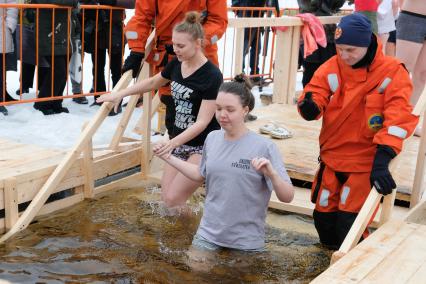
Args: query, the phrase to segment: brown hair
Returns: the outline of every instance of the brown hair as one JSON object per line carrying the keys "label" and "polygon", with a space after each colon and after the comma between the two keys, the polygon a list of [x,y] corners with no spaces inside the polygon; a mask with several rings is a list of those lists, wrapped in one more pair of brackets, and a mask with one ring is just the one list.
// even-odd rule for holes
{"label": "brown hair", "polygon": [[174,27],[173,31],[178,32],[186,33],[190,35],[191,35],[194,40],[200,39],[203,40],[204,38],[204,32],[203,28],[201,24],[201,14],[198,12],[194,11],[190,11],[185,14],[185,19]]}
{"label": "brown hair", "polygon": [[255,103],[255,99],[251,91],[253,86],[250,80],[246,75],[242,73],[234,77],[233,81],[224,83],[219,87],[219,92],[224,92],[233,94],[239,97],[242,106],[244,107],[248,106],[249,111],[253,110]]}

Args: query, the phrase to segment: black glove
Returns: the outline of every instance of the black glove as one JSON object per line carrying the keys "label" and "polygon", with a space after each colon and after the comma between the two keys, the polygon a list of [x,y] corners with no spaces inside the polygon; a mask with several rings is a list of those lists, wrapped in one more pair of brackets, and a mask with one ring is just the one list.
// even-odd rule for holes
{"label": "black glove", "polygon": [[395,182],[392,176],[389,171],[388,166],[390,162],[396,155],[396,154],[392,148],[386,145],[378,145],[377,148],[370,177],[371,186],[374,186],[379,193],[385,195],[392,193],[392,191],[396,186]]}
{"label": "black glove", "polygon": [[142,60],[144,57],[144,53],[138,52],[134,52],[132,51],[128,57],[126,59],[122,68],[122,73],[124,73],[129,70],[132,70],[132,74],[133,78],[136,78],[138,75],[140,68]]}
{"label": "black glove", "polygon": [[100,5],[104,5],[115,6],[117,4],[117,0],[98,0],[98,2]]}
{"label": "black glove", "polygon": [[305,95],[304,99],[300,102],[298,103],[298,107],[303,118],[309,121],[314,120],[320,113],[320,109],[312,99],[312,93],[308,91]]}

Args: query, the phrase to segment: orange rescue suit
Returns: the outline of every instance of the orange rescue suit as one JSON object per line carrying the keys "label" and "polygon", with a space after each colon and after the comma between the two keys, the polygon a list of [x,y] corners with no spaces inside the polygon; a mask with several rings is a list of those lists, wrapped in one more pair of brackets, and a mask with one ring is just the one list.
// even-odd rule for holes
{"label": "orange rescue suit", "polygon": [[377,145],[388,145],[398,154],[402,148],[403,140],[411,135],[418,121],[418,117],[411,114],[412,108],[409,101],[412,91],[412,85],[408,72],[398,60],[384,55],[381,49],[381,44],[378,45],[375,57],[369,68],[354,69],[346,64],[336,55],[322,65],[316,72],[309,84],[305,87],[303,95],[299,98],[299,102],[303,100],[306,92],[312,92],[312,98],[321,111],[317,118],[323,117],[322,127],[319,139],[321,160],[335,171],[346,172],[370,172]]}
{"label": "orange rescue suit", "polygon": [[[370,178],[373,162],[376,153],[377,145],[386,145],[391,147],[397,154],[401,151],[403,140],[411,135],[418,121],[418,117],[411,114],[412,108],[409,101],[412,91],[412,85],[408,72],[400,62],[393,58],[385,56],[382,51],[382,47],[379,42],[374,58],[369,66],[355,69],[343,62],[340,57],[336,55],[324,63],[316,72],[300,98],[299,103],[304,99],[306,93],[311,92],[313,100],[319,108],[320,112],[316,119],[323,118],[321,132],[319,137],[321,165],[316,175],[312,186],[311,199],[316,205],[313,215],[315,225],[322,243],[332,248],[336,249],[341,245],[366,199],[371,189]],[[369,235],[366,229],[364,237]]]}
{"label": "orange rescue suit", "polygon": [[205,54],[207,58],[218,66],[217,47],[216,43],[222,36],[225,33],[228,21],[227,16],[226,0],[139,0],[136,1],[135,14],[130,20],[125,28],[126,37],[131,50],[137,52],[144,52],[147,39],[151,31],[153,23],[156,30],[156,46],[151,55],[145,55],[147,59],[151,59],[150,63],[160,64],[165,54],[165,44],[172,44],[171,40],[173,27],[184,19],[185,13],[189,11],[198,11],[205,17],[203,21],[203,26],[205,34]]}

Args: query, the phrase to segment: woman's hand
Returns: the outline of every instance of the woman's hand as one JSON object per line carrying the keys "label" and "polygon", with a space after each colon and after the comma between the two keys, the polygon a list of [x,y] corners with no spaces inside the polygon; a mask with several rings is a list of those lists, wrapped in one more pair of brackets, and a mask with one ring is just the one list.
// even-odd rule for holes
{"label": "woman's hand", "polygon": [[96,99],[96,102],[99,103],[108,102],[112,102],[114,105],[114,110],[117,114],[119,104],[122,99],[122,98],[119,92],[110,92],[112,93],[102,95]]}
{"label": "woman's hand", "polygon": [[166,159],[170,157],[170,155],[172,152],[177,146],[173,141],[174,140],[170,140],[168,141],[160,142],[155,144],[153,147],[153,151],[155,155],[163,159]]}
{"label": "woman's hand", "polygon": [[262,157],[258,158],[254,158],[252,159],[251,164],[255,170],[260,172],[265,176],[271,178],[272,176],[277,174],[273,167],[272,166],[271,162],[267,159]]}

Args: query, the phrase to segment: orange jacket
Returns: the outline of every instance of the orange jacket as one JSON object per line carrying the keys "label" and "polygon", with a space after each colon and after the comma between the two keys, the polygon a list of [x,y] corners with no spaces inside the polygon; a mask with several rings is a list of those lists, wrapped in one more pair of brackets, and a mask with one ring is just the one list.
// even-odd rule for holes
{"label": "orange jacket", "polygon": [[321,112],[317,118],[323,117],[322,127],[319,139],[321,159],[335,171],[350,172],[370,172],[376,149],[376,144],[389,145],[397,153],[401,152],[403,140],[411,135],[418,121],[418,117],[411,114],[412,110],[409,100],[412,93],[412,84],[408,73],[401,63],[396,59],[384,56],[381,45],[379,42],[374,60],[368,68],[354,69],[343,62],[337,54],[322,65],[316,72],[309,84],[305,87],[304,92],[299,101],[303,100],[305,92],[312,92],[312,98],[319,108]]}
{"label": "orange jacket", "polygon": [[171,39],[173,27],[183,19],[186,12],[193,11],[206,12],[207,17],[204,21],[203,26],[205,34],[205,54],[213,63],[218,64],[217,57],[217,49],[216,42],[221,38],[225,31],[228,23],[227,16],[227,8],[225,0],[169,0],[165,1],[157,0],[138,0],[136,3],[135,14],[130,20],[125,28],[126,37],[131,51],[144,52],[147,39],[151,31],[152,26],[155,22],[157,44],[158,50],[163,52],[165,44],[171,44]]}

